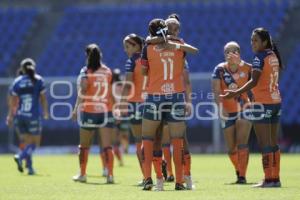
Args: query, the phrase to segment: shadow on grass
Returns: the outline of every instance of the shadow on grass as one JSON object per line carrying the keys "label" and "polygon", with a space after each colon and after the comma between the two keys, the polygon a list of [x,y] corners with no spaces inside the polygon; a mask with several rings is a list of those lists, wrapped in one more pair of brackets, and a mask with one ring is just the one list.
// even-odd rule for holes
{"label": "shadow on grass", "polygon": [[235,182],[231,182],[233,183],[224,183],[224,185],[236,185],[240,186],[247,185],[251,185],[258,184],[253,182],[250,183],[238,184]]}

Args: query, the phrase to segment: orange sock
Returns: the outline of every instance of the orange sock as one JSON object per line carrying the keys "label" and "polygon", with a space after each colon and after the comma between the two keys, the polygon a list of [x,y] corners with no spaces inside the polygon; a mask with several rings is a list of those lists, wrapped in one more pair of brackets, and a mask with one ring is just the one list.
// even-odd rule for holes
{"label": "orange sock", "polygon": [[102,165],[102,168],[105,169],[106,168],[105,155],[103,150],[101,150],[100,153],[100,157]]}
{"label": "orange sock", "polygon": [[144,173],[142,162],[142,144],[141,142],[137,142],[136,145],[136,153],[139,163],[141,171],[143,175],[143,178],[145,178]]}
{"label": "orange sock", "polygon": [[153,157],[153,141],[148,139],[143,139],[142,142],[142,146],[143,146],[142,150],[143,158],[143,165],[145,178],[151,178],[152,165]]}
{"label": "orange sock", "polygon": [[272,180],[273,176],[272,172],[273,170],[273,154],[272,149],[271,147],[268,147],[264,148],[262,156],[262,160],[265,177],[265,180],[268,181]]}
{"label": "orange sock", "polygon": [[80,173],[82,176],[86,175],[86,169],[88,158],[89,148],[87,148],[81,147],[79,144],[79,159],[80,169]]}
{"label": "orange sock", "polygon": [[239,170],[238,168],[239,174],[239,176],[244,177],[246,177],[247,165],[248,167],[249,152],[248,145],[244,144],[242,145],[238,145],[238,152],[237,150],[238,158],[238,162]]}
{"label": "orange sock", "polygon": [[183,139],[181,138],[174,138],[173,140],[172,138],[173,152],[173,160],[175,165],[176,183],[180,183],[180,185],[183,181],[183,161],[184,163],[183,154]]}
{"label": "orange sock", "polygon": [[104,151],[105,159],[106,164],[105,164],[108,170],[108,174],[109,176],[113,176],[113,166],[114,158],[113,154],[112,147],[106,147],[102,150]]}
{"label": "orange sock", "polygon": [[173,176],[172,164],[172,160],[170,159],[172,159],[170,147],[170,144],[163,144],[162,147],[164,159],[166,161],[167,165],[167,170],[168,176],[172,176],[171,175]]}
{"label": "orange sock", "polygon": [[190,176],[191,174],[191,156],[189,152],[185,152],[184,157],[184,175],[186,176]]}
{"label": "orange sock", "polygon": [[114,145],[114,147],[113,151],[115,156],[117,157],[118,161],[122,161],[122,157],[119,147],[119,145]]}
{"label": "orange sock", "polygon": [[236,151],[232,152],[228,154],[231,161],[235,169],[235,171],[239,173],[238,170],[239,170],[238,163],[238,155]]}
{"label": "orange sock", "polygon": [[153,151],[153,162],[154,168],[156,175],[157,179],[159,179],[163,178],[162,169],[162,152],[161,150],[159,151]]}
{"label": "orange sock", "polygon": [[277,144],[274,148],[273,146],[273,170],[272,174],[273,172],[273,177],[274,181],[280,181],[280,156],[281,152],[280,154],[280,149],[278,145]]}

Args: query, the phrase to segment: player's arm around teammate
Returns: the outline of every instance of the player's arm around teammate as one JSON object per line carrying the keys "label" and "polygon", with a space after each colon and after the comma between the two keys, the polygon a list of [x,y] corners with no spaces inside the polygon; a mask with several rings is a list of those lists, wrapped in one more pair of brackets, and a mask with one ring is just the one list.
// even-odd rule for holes
{"label": "player's arm around teammate", "polygon": [[254,98],[253,108],[251,117],[253,121],[255,132],[257,136],[258,142],[261,146],[262,152],[262,163],[265,176],[263,181],[254,187],[281,187],[281,183],[279,178],[280,164],[280,150],[277,141],[277,136],[279,123],[279,119],[281,114],[281,98],[278,85],[279,74],[282,67],[280,55],[267,30],[263,28],[257,28],[253,30],[251,37],[251,43],[253,52],[255,53],[252,64],[252,75],[250,80],[240,88],[236,90],[230,90],[222,97],[227,98],[233,98],[247,91],[252,90]]}

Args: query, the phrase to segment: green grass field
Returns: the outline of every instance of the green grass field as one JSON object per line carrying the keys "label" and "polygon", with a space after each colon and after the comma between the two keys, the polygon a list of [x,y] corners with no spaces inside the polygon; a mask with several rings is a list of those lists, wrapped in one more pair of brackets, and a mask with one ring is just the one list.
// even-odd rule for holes
{"label": "green grass field", "polygon": [[251,184],[261,180],[263,175],[262,171],[260,155],[251,155],[248,170],[248,185],[230,185],[235,179],[234,171],[226,155],[192,155],[192,173],[196,188],[194,191],[174,191],[174,183],[165,183],[165,191],[161,192],[149,191],[143,191],[135,185],[141,178],[137,162],[135,156],[125,156],[125,167],[115,166],[115,185],[105,185],[105,178],[101,177],[102,170],[101,170],[99,157],[95,155],[90,156],[87,170],[88,174],[88,181],[86,184],[73,182],[70,178],[78,172],[78,160],[76,155],[48,156],[38,156],[34,157],[34,162],[37,172],[37,176],[29,176],[25,174],[20,174],[17,170],[11,155],[0,155],[0,200],[17,200],[21,199],[36,200],[87,200],[91,199],[104,200],[137,200],[141,199],[146,200],[172,200],[179,199],[208,200],[212,199],[233,200],[254,200],[258,199],[269,200],[274,199],[295,200],[300,199],[300,155],[282,155],[281,179],[283,186],[282,188],[262,189],[251,188]]}

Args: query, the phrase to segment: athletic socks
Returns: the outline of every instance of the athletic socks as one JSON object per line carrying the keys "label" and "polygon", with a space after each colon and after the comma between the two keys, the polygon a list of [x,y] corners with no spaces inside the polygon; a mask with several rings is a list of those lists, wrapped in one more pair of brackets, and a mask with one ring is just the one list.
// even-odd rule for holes
{"label": "athletic socks", "polygon": [[87,175],[86,174],[86,169],[88,158],[89,148],[81,147],[79,144],[79,156],[80,172],[81,176]]}
{"label": "athletic socks", "polygon": [[172,176],[173,175],[172,164],[172,158],[171,153],[170,144],[164,144],[163,143],[162,148],[164,159],[166,161],[167,167],[167,172],[168,176]]}
{"label": "athletic socks", "polygon": [[183,150],[183,138],[174,138],[171,140],[173,147],[173,160],[175,165],[176,183],[182,184],[184,180],[183,179],[183,165],[184,161]]}
{"label": "athletic socks", "polygon": [[105,165],[107,168],[108,172],[108,176],[113,176],[113,169],[114,161],[114,157],[112,149],[112,147],[111,146],[103,148],[104,155],[105,161]]}
{"label": "athletic socks", "polygon": [[273,169],[272,171],[273,181],[277,182],[280,181],[280,156],[281,152],[280,154],[280,149],[278,145],[277,145],[272,148],[273,152]]}
{"label": "athletic socks", "polygon": [[248,164],[249,156],[249,149],[247,144],[240,144],[242,145],[238,145],[238,151],[237,149],[238,159],[238,166],[239,176],[242,177],[246,177],[246,173]]}
{"label": "athletic socks", "polygon": [[262,161],[265,177],[265,181],[267,182],[272,180],[273,176],[272,172],[273,170],[273,156],[272,147],[268,146],[264,148],[262,152]]}
{"label": "athletic socks", "polygon": [[184,155],[184,175],[186,176],[190,176],[191,174],[191,156],[189,152],[185,152]]}
{"label": "athletic socks", "polygon": [[153,140],[149,139],[143,139],[142,142],[142,149],[144,173],[146,179],[149,178],[151,178],[152,165],[153,157]]}

